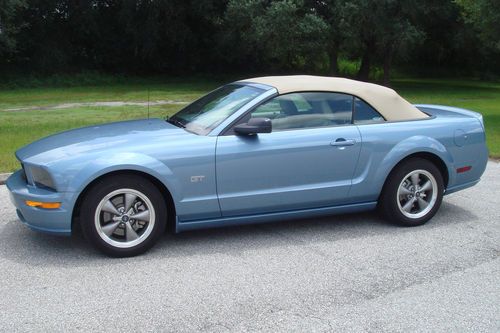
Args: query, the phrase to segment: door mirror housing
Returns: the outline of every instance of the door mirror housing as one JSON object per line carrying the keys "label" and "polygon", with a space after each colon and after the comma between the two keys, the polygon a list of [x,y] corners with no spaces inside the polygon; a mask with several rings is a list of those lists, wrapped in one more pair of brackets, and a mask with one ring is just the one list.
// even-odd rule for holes
{"label": "door mirror housing", "polygon": [[252,118],[246,123],[240,124],[234,127],[234,132],[238,135],[253,135],[261,133],[272,133],[272,121],[268,118]]}

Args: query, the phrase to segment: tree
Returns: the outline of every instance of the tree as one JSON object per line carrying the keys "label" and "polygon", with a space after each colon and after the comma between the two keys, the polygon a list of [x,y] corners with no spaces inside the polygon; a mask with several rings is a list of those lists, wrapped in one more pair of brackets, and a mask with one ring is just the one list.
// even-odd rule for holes
{"label": "tree", "polygon": [[289,69],[298,67],[315,68],[314,63],[320,61],[325,52],[326,33],[328,29],[327,24],[317,15],[304,9],[302,1],[295,1],[286,0],[273,2],[266,8],[262,15],[258,17],[254,20],[255,26],[256,37],[259,42],[263,44],[265,51],[265,57],[273,63],[279,68]]}
{"label": "tree", "polygon": [[412,16],[419,15],[418,7],[419,5],[413,2],[403,1],[392,1],[381,1],[379,5],[379,10],[383,12],[382,15],[386,15],[389,18],[381,21],[375,28],[375,33],[377,37],[378,56],[382,58],[383,66],[383,83],[388,86],[390,79],[390,74],[393,61],[395,57],[403,58],[411,51],[413,47],[423,41],[425,37],[425,33],[418,28],[415,23]]}
{"label": "tree", "polygon": [[357,78],[363,80],[368,80],[371,67],[374,61],[382,59],[384,70],[384,83],[389,84],[391,66],[394,58],[402,56],[425,37],[424,33],[420,31],[412,19],[419,14],[423,7],[415,2],[407,0],[350,0],[343,6],[341,27],[346,33],[350,51],[361,56],[361,63]]}
{"label": "tree", "polygon": [[23,9],[26,5],[25,0],[0,0],[0,62],[9,62],[11,56],[17,52],[18,41],[16,37],[19,30],[20,24],[17,19],[17,12]]}
{"label": "tree", "polygon": [[306,2],[306,6],[309,6],[320,17],[325,21],[328,26],[326,39],[328,56],[329,56],[329,71],[331,75],[339,75],[338,58],[346,35],[341,28],[343,10],[343,6],[345,6],[346,0],[310,0]]}
{"label": "tree", "polygon": [[480,38],[485,45],[487,47],[497,52],[500,51],[500,0],[455,0],[462,8],[466,22],[470,23],[478,30]]}
{"label": "tree", "polygon": [[263,0],[230,0],[224,13],[221,28],[216,39],[218,42],[215,49],[222,51],[219,57],[220,61],[244,70],[254,70],[263,61],[263,46],[256,37],[255,18],[263,14],[265,9]]}
{"label": "tree", "polygon": [[376,36],[374,31],[378,18],[374,17],[377,0],[352,0],[346,2],[341,9],[341,18],[340,28],[345,34],[345,38],[346,42],[345,47],[347,53],[357,58],[361,57],[361,65],[356,78],[363,80],[368,80],[371,63],[376,52],[375,47],[375,40]]}
{"label": "tree", "polygon": [[47,74],[77,71],[89,69],[114,73],[181,73],[229,71],[242,73],[293,71],[304,71],[339,74],[338,63],[339,55],[361,63],[357,77],[366,81],[373,65],[383,66],[385,83],[389,80],[393,62],[411,68],[427,69],[440,68],[464,70],[498,71],[500,67],[500,10],[500,0],[199,0],[0,0],[0,70],[14,72],[18,70]]}
{"label": "tree", "polygon": [[452,0],[422,0],[418,2],[420,8],[413,17],[412,21],[417,26],[419,30],[425,32],[425,39],[419,42],[414,49],[406,54],[406,57],[397,59],[399,63],[404,65],[411,70],[428,75],[436,72],[435,69],[445,68],[449,71],[453,67],[462,67],[474,56],[468,52],[472,49],[468,39],[470,34],[461,18],[458,6]]}
{"label": "tree", "polygon": [[297,0],[270,1],[260,0],[230,0],[225,16],[225,26],[229,41],[233,47],[233,57],[236,53],[242,59],[254,59],[250,61],[255,64],[262,63],[270,64],[274,69],[314,68],[316,63],[320,62],[326,51],[325,45],[328,26],[325,22],[301,1]]}

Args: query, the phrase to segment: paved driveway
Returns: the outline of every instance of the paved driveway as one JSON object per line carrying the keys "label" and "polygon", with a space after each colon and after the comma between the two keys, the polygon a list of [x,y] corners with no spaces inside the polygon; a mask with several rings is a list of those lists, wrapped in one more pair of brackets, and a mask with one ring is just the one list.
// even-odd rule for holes
{"label": "paved driveway", "polygon": [[500,164],[491,161],[481,183],[474,188],[446,197],[439,213],[428,225],[415,228],[400,228],[385,223],[373,214],[359,214],[263,225],[191,232],[174,236],[167,236],[149,253],[140,257],[124,259],[109,259],[95,252],[77,235],[68,239],[33,233],[17,221],[14,210],[9,203],[5,186],[0,187],[0,331],[187,331],[341,331],[500,331]]}

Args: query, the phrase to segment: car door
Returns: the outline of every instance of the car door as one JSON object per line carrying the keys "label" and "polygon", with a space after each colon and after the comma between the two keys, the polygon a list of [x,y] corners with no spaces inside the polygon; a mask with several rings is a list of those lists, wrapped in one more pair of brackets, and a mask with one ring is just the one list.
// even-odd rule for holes
{"label": "car door", "polygon": [[251,118],[270,118],[273,126],[273,132],[247,136],[237,135],[230,129],[217,139],[216,162],[217,190],[222,216],[232,216],[267,213],[333,206],[348,203],[352,177],[359,157],[361,138],[357,127],[351,124],[353,97],[345,94],[318,92],[305,92],[277,96],[248,113],[239,123],[246,122]]}

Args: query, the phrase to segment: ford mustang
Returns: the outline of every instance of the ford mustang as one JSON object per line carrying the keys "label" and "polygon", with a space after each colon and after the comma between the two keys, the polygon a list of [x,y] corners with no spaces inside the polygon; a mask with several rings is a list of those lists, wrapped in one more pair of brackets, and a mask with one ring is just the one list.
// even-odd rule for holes
{"label": "ford mustang", "polygon": [[150,248],[169,226],[176,232],[202,228],[235,225],[377,209],[389,220],[404,226],[422,225],[434,216],[441,204],[444,195],[476,185],[485,169],[488,157],[482,116],[478,113],[453,107],[430,105],[412,105],[390,88],[346,79],[312,76],[277,76],[248,79],[227,84],[202,97],[169,118],[126,121],[72,130],[41,139],[18,150],[16,155],[22,167],[6,181],[20,220],[33,229],[44,232],[67,235],[79,224],[84,235],[96,248],[111,256],[130,256],[139,254]]}

